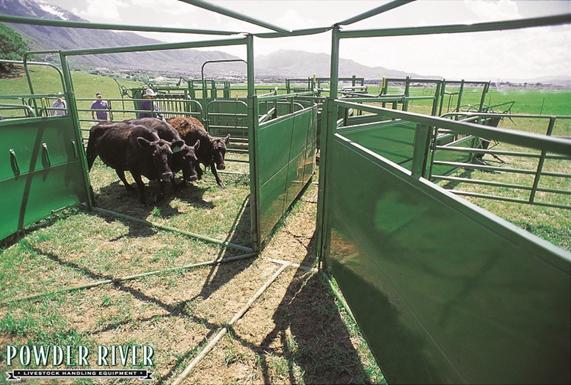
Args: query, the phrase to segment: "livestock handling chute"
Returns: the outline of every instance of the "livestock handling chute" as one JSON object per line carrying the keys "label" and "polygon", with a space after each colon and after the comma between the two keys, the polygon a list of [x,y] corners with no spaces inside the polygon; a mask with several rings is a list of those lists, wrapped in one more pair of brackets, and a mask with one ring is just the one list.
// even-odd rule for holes
{"label": "livestock handling chute", "polygon": [[[0,15],[0,21],[79,28],[231,35],[239,36],[227,39],[142,46],[50,52],[59,55],[64,96],[69,103],[68,116],[28,117],[39,113],[37,100],[55,95],[36,95],[30,82],[29,104],[17,107],[26,118],[0,120],[0,154],[8,161],[0,163],[0,182],[3,192],[0,238],[22,230],[57,209],[83,203],[93,209],[77,105],[68,62],[70,56],[235,45],[246,46],[247,90],[242,112],[233,111],[231,119],[244,118],[248,144],[252,249],[262,248],[278,222],[313,174],[318,112],[322,108],[319,187],[316,249],[324,276],[335,278],[358,324],[389,383],[570,383],[570,314],[571,254],[467,201],[459,190],[449,191],[434,182],[442,179],[530,191],[529,198],[518,203],[547,204],[563,211],[562,203],[536,200],[544,177],[571,178],[567,171],[543,171],[548,159],[569,170],[571,140],[553,135],[554,125],[567,117],[548,116],[546,136],[496,127],[505,115],[483,105],[489,83],[477,82],[483,92],[477,107],[463,105],[463,91],[469,82],[436,80],[429,109],[422,113],[410,112],[414,99],[410,89],[422,79],[386,79],[378,95],[370,95],[364,84],[353,78],[351,87],[339,87],[339,44],[342,39],[483,32],[571,24],[571,14],[493,22],[366,30],[345,29],[345,26],[411,3],[407,0],[391,1],[331,26],[290,31],[202,0],[185,0],[184,2],[272,30],[245,36],[237,32],[132,26],[44,20]],[[331,31],[331,76],[321,81],[309,79],[299,92],[256,96],[254,80],[254,38],[275,38],[309,35]],[[455,170],[475,169],[533,175],[532,186],[454,176]],[[538,160],[535,170],[491,165],[489,157],[513,156]],[[227,110],[191,103],[183,114],[206,117],[210,129],[218,128],[207,112],[229,114]],[[198,361],[194,360],[173,383],[181,383]],[[203,358],[217,341],[212,340],[199,356]],[[208,98],[203,77],[200,86],[203,100]],[[391,83],[405,90],[391,96]],[[166,113],[181,114],[181,108],[175,107]],[[513,118],[547,119],[511,114]],[[568,190],[557,190],[556,194],[567,196]],[[210,82],[210,97],[217,84]],[[290,92],[297,80],[289,80]]]}

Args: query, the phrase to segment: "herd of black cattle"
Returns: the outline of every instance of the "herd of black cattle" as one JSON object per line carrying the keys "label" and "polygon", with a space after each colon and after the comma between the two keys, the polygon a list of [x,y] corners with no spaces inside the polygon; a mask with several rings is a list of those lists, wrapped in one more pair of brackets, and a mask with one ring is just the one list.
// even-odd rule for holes
{"label": "herd of black cattle", "polygon": [[[145,193],[145,185],[141,178],[142,175],[152,181],[160,181],[160,193],[157,197],[157,201],[164,197],[165,184],[170,182],[176,188],[183,186],[187,181],[191,182],[201,178],[203,173],[200,163],[210,168],[218,185],[224,186],[216,170],[225,168],[224,159],[230,135],[223,138],[211,137],[203,127],[200,121],[191,117],[176,117],[166,120],[155,118],[144,118],[127,120],[120,122],[101,122],[90,129],[87,150],[87,160],[90,171],[97,156],[107,165],[114,169],[128,191],[134,190],[125,177],[125,171],[130,171],[137,185],[141,202],[146,204]],[[175,174],[182,170],[182,182],[175,182]]]}

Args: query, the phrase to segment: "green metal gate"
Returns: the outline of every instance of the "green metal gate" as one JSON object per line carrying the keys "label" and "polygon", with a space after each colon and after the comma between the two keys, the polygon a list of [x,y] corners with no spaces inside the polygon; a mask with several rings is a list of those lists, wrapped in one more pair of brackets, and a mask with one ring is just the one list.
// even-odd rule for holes
{"label": "green metal gate", "polygon": [[[319,210],[319,247],[322,261],[336,279],[362,331],[390,383],[568,383],[570,354],[571,254],[452,194],[425,179],[428,150],[428,126],[442,124],[447,128],[468,129],[460,123],[401,112],[385,112],[406,130],[408,124],[416,127],[409,154],[412,158],[406,168],[389,159],[391,155],[366,147],[355,141],[350,128],[337,128],[336,108],[355,104],[329,100],[326,109],[328,113],[326,154],[321,154],[326,168],[321,170]],[[524,133],[510,133],[492,128],[479,128],[473,133],[488,139],[497,139],[559,153],[571,157],[571,145],[569,141],[540,138]],[[367,106],[362,108],[374,113],[375,107]]]}
{"label": "green metal gate", "polygon": [[257,238],[261,246],[271,233],[275,226],[297,197],[314,173],[315,161],[317,122],[317,106],[312,106],[267,122],[260,123],[254,131],[255,139],[255,189],[257,196],[256,200],[259,224]]}
{"label": "green metal gate", "polygon": [[3,219],[0,223],[0,239],[22,230],[27,226],[47,216],[55,210],[88,201],[88,194],[80,159],[82,149],[71,116],[64,117],[9,119],[0,121],[0,201],[0,209]]}

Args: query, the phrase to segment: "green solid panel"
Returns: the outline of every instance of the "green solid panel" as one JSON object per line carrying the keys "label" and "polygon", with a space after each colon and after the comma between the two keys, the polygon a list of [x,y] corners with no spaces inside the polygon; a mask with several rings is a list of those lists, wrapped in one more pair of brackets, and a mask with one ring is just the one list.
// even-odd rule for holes
{"label": "green solid panel", "polygon": [[256,151],[259,159],[256,170],[260,186],[258,196],[260,200],[260,241],[263,243],[275,226],[297,197],[313,173],[316,138],[317,106],[261,124],[258,128],[256,143]]}
{"label": "green solid panel", "polygon": [[[350,127],[343,131],[344,136],[380,155],[385,157],[398,164],[404,164],[412,159],[413,155],[413,147],[416,124],[402,121],[392,121],[390,122],[381,122],[362,128],[351,129]],[[408,166],[410,170],[410,163]]]}
{"label": "green solid panel", "polygon": [[330,227],[327,261],[389,383],[468,383],[472,384],[570,383],[570,313],[571,255],[424,180],[411,177],[403,168],[351,143],[336,135],[328,152],[327,197],[326,201]]}
{"label": "green solid panel", "polygon": [[286,164],[279,172],[273,175],[273,177],[261,186],[260,201],[260,232],[263,241],[271,232],[276,223],[279,221],[284,211],[284,204],[286,195],[287,177],[288,168]]}
{"label": "green solid panel", "polygon": [[260,125],[258,131],[258,147],[260,163],[260,182],[262,185],[287,164],[289,160],[291,139],[294,122],[294,117],[286,117]]}
{"label": "green solid panel", "polygon": [[54,117],[50,118],[36,118],[0,121],[0,190],[0,209],[3,214],[0,224],[0,240],[49,215],[52,211],[86,201],[82,172],[78,156],[79,152],[77,144],[74,151],[74,128],[70,117]]}
{"label": "green solid panel", "polygon": [[294,116],[290,153],[290,158],[295,157],[305,152],[307,141],[307,135],[309,130],[312,125],[312,114],[307,113],[303,114]]}
{"label": "green solid panel", "polygon": [[286,192],[286,204],[290,205],[297,196],[302,189],[304,185],[304,159],[303,154],[299,154],[298,156],[292,159],[288,165],[287,181]]}

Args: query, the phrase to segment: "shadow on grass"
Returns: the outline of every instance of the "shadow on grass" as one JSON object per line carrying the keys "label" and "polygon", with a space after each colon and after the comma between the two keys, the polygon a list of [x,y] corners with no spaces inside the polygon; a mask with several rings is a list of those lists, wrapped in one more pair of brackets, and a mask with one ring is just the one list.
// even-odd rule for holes
{"label": "shadow on grass", "polygon": [[[304,384],[326,384],[367,383],[369,378],[358,353],[353,345],[350,334],[339,313],[333,295],[327,294],[329,289],[318,274],[311,274],[299,267],[292,279],[283,298],[273,314],[274,327],[265,337],[259,345],[249,342],[231,330],[232,337],[238,342],[258,355],[264,384],[271,384],[271,355],[280,355],[287,360],[289,383],[299,383],[294,364],[301,368]],[[315,233],[308,246],[308,251],[301,264],[305,266],[312,266],[315,261],[314,247],[315,243]],[[274,346],[276,339],[280,341],[281,347],[277,352]],[[289,332],[293,338],[293,343],[289,336]]]}

